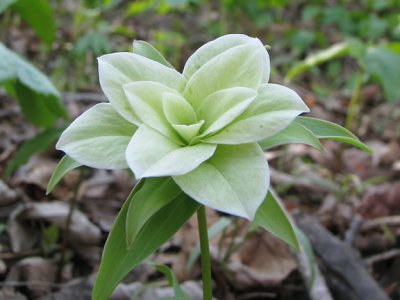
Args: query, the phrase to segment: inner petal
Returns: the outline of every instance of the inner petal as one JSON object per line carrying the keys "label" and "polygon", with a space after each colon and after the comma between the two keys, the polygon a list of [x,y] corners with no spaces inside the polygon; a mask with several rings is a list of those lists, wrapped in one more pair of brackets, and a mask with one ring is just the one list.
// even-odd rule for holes
{"label": "inner petal", "polygon": [[171,125],[189,125],[197,123],[197,119],[196,114],[194,110],[190,104],[180,95],[168,92],[163,93],[163,108],[164,114],[166,118]]}
{"label": "inner petal", "polygon": [[194,124],[186,125],[180,124],[172,125],[173,127],[178,133],[186,143],[190,144],[193,139],[197,136],[200,130],[200,129],[204,122],[204,120],[200,120],[200,121]]}

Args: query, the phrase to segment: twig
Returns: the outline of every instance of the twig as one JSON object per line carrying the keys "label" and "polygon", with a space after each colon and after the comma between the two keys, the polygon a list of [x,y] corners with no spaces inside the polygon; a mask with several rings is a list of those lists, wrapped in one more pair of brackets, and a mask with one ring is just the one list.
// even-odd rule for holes
{"label": "twig", "polygon": [[266,292],[253,292],[251,293],[246,293],[246,295],[241,296],[237,297],[237,300],[241,300],[258,299],[264,299],[269,298],[273,299],[277,298],[278,295],[276,293]]}
{"label": "twig", "polygon": [[330,288],[340,299],[386,300],[390,299],[368,272],[363,261],[350,245],[341,241],[334,236],[321,225],[316,218],[309,216],[302,216],[298,218],[298,226],[302,229],[309,239],[316,254],[320,258],[321,266],[323,270]]}
{"label": "twig", "polygon": [[370,220],[364,222],[361,226],[360,230],[363,231],[367,231],[373,229],[377,227],[381,227],[382,225],[391,226],[400,226],[400,215],[396,215],[398,216],[387,216]]}
{"label": "twig", "polygon": [[308,293],[310,297],[310,299],[315,300],[333,300],[332,296],[330,292],[325,279],[320,271],[320,270],[316,262],[314,266],[312,266],[314,269],[314,279],[312,279],[312,273],[310,264],[308,260],[306,252],[303,246],[301,244],[301,251],[298,253],[294,253],[297,260],[300,274],[304,281],[309,287]]}
{"label": "twig", "polygon": [[18,252],[8,252],[0,253],[0,260],[16,259],[17,258],[27,257],[36,255],[40,255],[44,252],[43,251],[42,249],[31,249],[27,250]]}
{"label": "twig", "polygon": [[34,286],[42,286],[49,287],[60,288],[64,286],[64,284],[61,284],[49,282],[33,280],[34,281],[8,281],[0,282],[0,287],[15,287]]}
{"label": "twig", "polygon": [[271,177],[275,183],[280,184],[286,184],[294,186],[308,188],[313,190],[317,190],[323,192],[336,192],[339,190],[339,186],[333,182],[322,178],[318,176],[310,174],[307,174],[307,176],[294,176],[275,170],[277,169],[270,168]]}
{"label": "twig", "polygon": [[349,229],[346,231],[345,236],[345,241],[347,244],[352,245],[354,241],[355,237],[359,231],[362,224],[362,218],[360,215],[356,214],[352,219]]}
{"label": "twig", "polygon": [[58,281],[62,280],[61,279],[62,269],[64,265],[66,256],[66,251],[68,244],[69,238],[70,226],[72,221],[72,217],[75,209],[78,196],[78,191],[83,179],[83,172],[84,171],[80,170],[79,177],[74,187],[73,195],[70,201],[70,204],[68,213],[67,218],[65,223],[65,227],[63,231],[63,238],[61,246],[60,255],[60,259],[58,271],[57,276]]}
{"label": "twig", "polygon": [[374,255],[371,256],[365,259],[365,262],[370,266],[381,261],[388,260],[400,255],[400,249],[392,249],[392,250]]}
{"label": "twig", "polygon": [[103,102],[107,101],[107,99],[103,94],[99,93],[79,93],[69,92],[63,94],[63,99],[64,103],[81,101],[86,102]]}

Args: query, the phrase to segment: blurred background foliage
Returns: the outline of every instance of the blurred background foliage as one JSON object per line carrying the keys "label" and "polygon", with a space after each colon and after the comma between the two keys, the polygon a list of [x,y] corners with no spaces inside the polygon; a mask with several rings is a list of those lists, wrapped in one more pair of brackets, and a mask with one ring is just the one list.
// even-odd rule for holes
{"label": "blurred background foliage", "polygon": [[[4,0],[0,6],[2,34],[2,42],[29,58],[34,58],[37,66],[48,74],[62,91],[85,89],[97,84],[96,71],[96,57],[112,51],[130,51],[132,39],[142,39],[154,44],[178,70],[193,50],[206,41],[227,33],[243,33],[258,37],[270,46],[275,75],[285,77],[289,80],[295,80],[301,75],[310,80],[316,91],[326,93],[344,86],[351,86],[360,68],[371,77],[363,80],[378,80],[384,87],[388,100],[395,101],[400,95],[391,89],[391,80],[396,81],[396,71],[382,72],[382,68],[393,67],[392,62],[398,62],[400,50],[400,0],[318,1],[257,0],[245,1],[223,0],[139,0],[135,1],[109,0],[62,1],[58,0]],[[317,62],[303,59],[314,56],[319,50],[328,49],[343,43],[345,47],[333,52]],[[32,45],[21,45],[18,41],[19,30],[28,26],[36,34],[28,40]],[[33,6],[35,13],[29,13]]]}
{"label": "blurred background foliage", "polygon": [[0,4],[1,41],[0,46],[0,84],[9,96],[17,99],[26,118],[36,126],[51,131],[47,135],[54,141],[57,137],[53,129],[63,129],[68,118],[62,104],[61,94],[67,92],[99,92],[96,58],[102,54],[117,51],[131,51],[133,39],[146,40],[156,47],[178,70],[182,70],[184,62],[197,47],[210,40],[228,33],[243,33],[260,38],[263,42],[271,47],[270,52],[272,59],[272,81],[297,85],[312,91],[322,102],[338,91],[344,91],[348,96],[346,126],[352,130],[356,126],[355,116],[360,107],[359,98],[360,90],[364,84],[376,82],[381,88],[383,101],[396,102],[400,97],[400,0],[317,1],[257,0],[244,1],[224,0],[68,0],[2,0]]}

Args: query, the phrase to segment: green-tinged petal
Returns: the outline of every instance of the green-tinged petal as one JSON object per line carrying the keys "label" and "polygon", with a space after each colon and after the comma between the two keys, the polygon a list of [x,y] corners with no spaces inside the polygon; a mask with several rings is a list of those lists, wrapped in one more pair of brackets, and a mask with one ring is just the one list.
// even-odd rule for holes
{"label": "green-tinged petal", "polygon": [[191,76],[185,88],[183,95],[192,105],[196,109],[200,106],[202,101],[209,95],[219,90],[234,87],[245,87],[253,89],[257,89],[265,76],[265,72],[269,71],[269,63],[264,63],[267,59],[268,54],[261,42],[257,39],[252,39],[247,43],[230,49],[216,56],[205,64]]}
{"label": "green-tinged petal", "polygon": [[252,40],[252,38],[246,35],[240,34],[228,34],[230,35],[225,35],[209,42],[205,44],[195,51],[189,58],[186,63],[184,67],[183,73],[184,77],[188,79],[200,68],[216,56],[234,47],[245,44]]}
{"label": "green-tinged petal", "polygon": [[190,104],[180,95],[175,94],[167,92],[163,94],[163,110],[166,118],[171,124],[182,125],[189,125],[193,124],[197,122],[196,114],[194,110]]}
{"label": "green-tinged petal", "polygon": [[151,45],[145,41],[139,40],[134,40],[133,45],[133,51],[134,53],[145,57],[152,60],[160,63],[168,67],[173,68],[173,67],[164,57],[158,50]]}
{"label": "green-tinged petal", "polygon": [[195,124],[187,125],[172,125],[175,130],[177,131],[184,141],[188,144],[190,144],[197,135],[199,132],[204,122],[204,120],[201,120]]}
{"label": "green-tinged petal", "polygon": [[308,129],[295,121],[293,121],[289,126],[284,129],[273,136],[259,142],[260,146],[265,150],[278,146],[282,145],[287,144],[299,143],[308,145],[313,147],[321,151],[323,150],[322,146],[318,138]]}
{"label": "green-tinged petal", "polygon": [[116,169],[128,168],[125,158],[125,151],[137,127],[123,119],[115,110],[110,103],[102,103],[96,105],[85,112],[75,120],[71,124],[62,134],[55,148],[63,151],[74,160],[80,164],[95,168]]}
{"label": "green-tinged petal", "polygon": [[200,136],[204,136],[217,131],[221,129],[230,123],[242,113],[252,102],[255,98],[257,94],[254,90],[247,88],[236,87],[218,91],[208,96],[201,105],[198,110],[198,118],[206,121],[203,127],[205,129]]}
{"label": "green-tinged petal", "polygon": [[275,84],[265,84],[260,87],[256,98],[244,113],[233,122],[215,135],[204,139],[208,142],[224,144],[235,144],[256,142],[267,138],[276,134],[285,128],[300,114],[309,110],[297,93],[286,87]]}
{"label": "green-tinged petal", "polygon": [[193,146],[182,147],[176,144],[158,132],[144,124],[143,123],[137,131],[130,142],[126,151],[126,159],[130,168],[135,174],[137,178],[148,177],[155,177],[181,175],[185,174],[198,167],[201,163],[209,158],[215,152],[216,146],[209,144],[200,144]]}
{"label": "green-tinged petal", "polygon": [[213,156],[191,172],[182,176],[173,176],[175,182],[181,187],[183,191],[194,199],[202,204],[223,212],[253,220],[257,210],[263,201],[267,193],[269,185],[269,170],[267,162],[261,149],[258,144],[231,145],[220,145]]}
{"label": "green-tinged petal", "polygon": [[176,143],[179,143],[179,138],[164,115],[163,108],[163,96],[166,92],[178,95],[177,92],[165,85],[157,82],[147,81],[140,81],[138,82],[130,83],[123,86],[126,95],[131,106],[131,107],[140,118],[141,121],[150,127],[160,132],[171,139]]}
{"label": "green-tinged petal", "polygon": [[177,90],[182,90],[186,81],[181,74],[176,71],[157,62],[137,54],[121,52],[119,53],[108,54],[98,58],[99,68],[99,79],[103,91],[116,110],[127,120],[136,124],[140,124],[140,120],[137,115],[133,112],[130,106],[122,88],[124,84],[139,81],[155,81],[165,84],[171,88]]}

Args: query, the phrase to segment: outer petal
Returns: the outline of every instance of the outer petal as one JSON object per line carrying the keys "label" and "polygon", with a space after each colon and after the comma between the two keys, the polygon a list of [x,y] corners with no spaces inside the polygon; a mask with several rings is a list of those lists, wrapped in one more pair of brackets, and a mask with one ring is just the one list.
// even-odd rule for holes
{"label": "outer petal", "polygon": [[103,91],[116,110],[127,120],[136,124],[140,124],[140,120],[132,110],[121,87],[125,84],[136,81],[156,81],[167,85],[173,89],[178,90],[182,90],[186,81],[181,74],[174,70],[157,62],[137,54],[121,52],[119,53],[108,54],[98,58],[99,66],[99,77],[101,86]]}
{"label": "outer petal", "polygon": [[173,67],[165,58],[159,51],[150,44],[145,41],[139,40],[134,40],[133,43],[133,51],[134,53],[145,57],[152,60],[160,63],[170,68],[174,69]]}
{"label": "outer petal", "polygon": [[141,121],[150,127],[156,130],[178,143],[180,142],[180,140],[176,133],[172,128],[163,111],[163,97],[164,93],[173,93],[177,94],[177,97],[180,97],[175,90],[172,89],[161,83],[149,81],[141,81],[125,84],[123,88],[130,104],[135,113],[139,116]]}
{"label": "outer petal", "polygon": [[272,136],[289,125],[298,115],[309,110],[297,93],[290,89],[280,85],[274,84],[265,84],[260,87],[258,96],[243,114],[231,124],[215,135],[205,139],[204,141],[221,144],[236,144],[256,142]]}
{"label": "outer petal", "polygon": [[221,211],[253,220],[256,212],[266,196],[269,186],[269,171],[267,162],[260,147],[256,144],[247,144],[231,146],[220,145],[211,159],[207,160],[194,170],[189,173],[182,176],[173,176],[174,180],[182,189],[187,194],[202,204]]}
{"label": "outer petal", "polygon": [[221,129],[230,123],[242,113],[243,113],[256,97],[257,93],[253,90],[248,88],[235,87],[218,91],[208,96],[203,102],[198,111],[198,118],[205,121],[204,127],[205,129],[201,136],[204,136],[217,131]]}
{"label": "outer petal", "polygon": [[189,58],[184,66],[183,75],[187,80],[200,68],[216,56],[234,47],[245,44],[252,40],[252,38],[242,34],[228,34],[230,35],[225,35],[209,42],[205,44],[195,51]]}
{"label": "outer petal", "polygon": [[75,120],[72,123],[62,134],[55,148],[63,151],[73,159],[81,164],[95,168],[116,169],[128,168],[125,158],[125,151],[132,136],[137,128],[136,126],[128,122],[120,116],[110,104],[106,103],[100,103],[85,112]]}
{"label": "outer petal", "polygon": [[191,76],[185,88],[183,95],[192,105],[195,109],[199,107],[204,99],[210,94],[219,90],[234,87],[245,87],[253,89],[258,89],[259,85],[265,78],[265,73],[269,71],[268,54],[261,42],[257,39],[251,39],[248,43],[231,48],[211,59],[196,72]]}
{"label": "outer petal", "polygon": [[129,166],[137,178],[148,177],[155,177],[181,175],[185,174],[196,168],[204,161],[213,155],[217,145],[205,144],[200,144],[193,146],[181,147],[146,125],[142,124],[137,131],[130,142],[126,150],[126,159]]}

